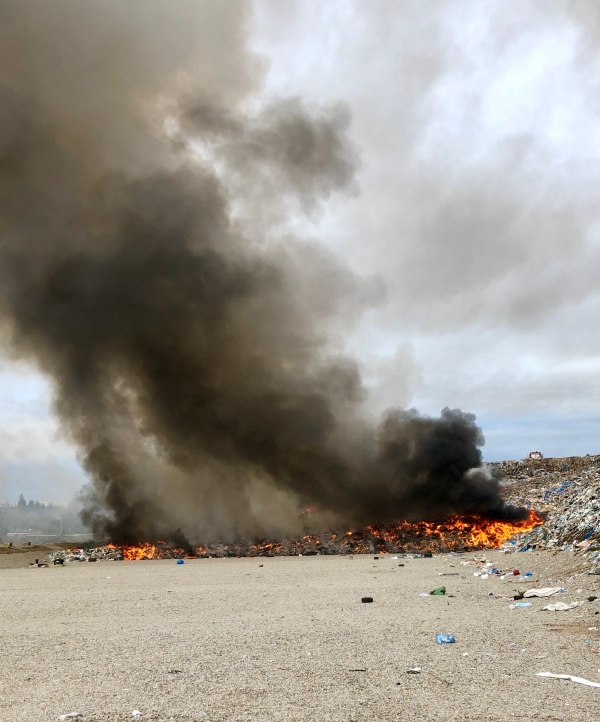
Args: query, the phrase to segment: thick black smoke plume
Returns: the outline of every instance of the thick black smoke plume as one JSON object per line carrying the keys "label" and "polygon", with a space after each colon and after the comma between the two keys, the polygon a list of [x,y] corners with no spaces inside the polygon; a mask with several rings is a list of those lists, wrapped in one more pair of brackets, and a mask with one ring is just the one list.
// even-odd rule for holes
{"label": "thick black smoke plume", "polygon": [[514,513],[503,505],[496,482],[480,469],[483,438],[473,416],[445,409],[439,419],[420,417],[416,411],[390,410],[376,429],[363,409],[364,391],[355,362],[335,354],[336,334],[365,302],[365,285],[319,247],[278,233],[284,215],[313,210],[333,192],[352,188],[357,156],[345,135],[350,116],[342,105],[311,112],[297,99],[260,106],[251,100],[261,74],[261,62],[246,50],[247,3],[132,0],[126,4],[71,0],[0,0],[0,314],[12,349],[51,377],[56,388],[55,409],[92,480],[84,516],[97,533],[122,542],[187,535],[192,538],[298,532],[299,513],[308,503],[318,507],[322,524],[357,525],[403,519],[439,518],[454,513],[482,513],[503,518]]}

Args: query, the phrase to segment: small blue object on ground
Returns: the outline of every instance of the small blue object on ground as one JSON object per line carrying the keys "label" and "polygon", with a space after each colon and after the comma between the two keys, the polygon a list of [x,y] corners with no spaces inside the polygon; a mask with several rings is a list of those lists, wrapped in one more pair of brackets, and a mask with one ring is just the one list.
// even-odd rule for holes
{"label": "small blue object on ground", "polygon": [[182,559],[178,559],[176,563],[179,564],[184,564],[184,560]]}
{"label": "small blue object on ground", "polygon": [[437,644],[451,644],[456,642],[455,638],[453,635],[447,634],[438,634],[440,633],[436,634],[436,640]]}
{"label": "small blue object on ground", "polygon": [[513,606],[515,606],[515,608],[524,608],[531,607],[532,605],[532,603],[517,603]]}

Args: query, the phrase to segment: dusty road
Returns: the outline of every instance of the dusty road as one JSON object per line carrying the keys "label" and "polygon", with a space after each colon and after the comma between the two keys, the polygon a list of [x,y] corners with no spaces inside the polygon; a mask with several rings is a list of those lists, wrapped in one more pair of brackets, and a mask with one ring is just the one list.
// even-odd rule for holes
{"label": "dusty road", "polygon": [[[533,600],[533,608],[510,610],[508,601],[488,596],[489,592],[506,594],[527,584],[473,577],[474,567],[462,567],[460,558],[415,559],[320,557],[269,559],[193,560],[177,566],[176,561],[83,563],[45,569],[13,568],[0,569],[1,629],[0,719],[5,722],[55,720],[62,714],[79,710],[87,721],[131,720],[133,709],[142,712],[141,720],[284,722],[362,722],[420,720],[600,720],[600,689],[534,676],[539,671],[573,674],[600,682],[600,655],[589,650],[600,646],[600,633],[587,628],[600,625],[600,601],[588,602],[585,597],[598,592],[598,577],[564,578],[567,556],[528,553],[505,556],[495,552],[487,555],[502,568],[515,565],[535,573],[540,586],[565,584],[570,592],[559,595],[561,601],[586,600],[582,606],[568,612],[540,612],[547,600]],[[436,631],[455,634],[458,643],[439,647],[435,642]],[[452,597],[418,597],[443,583]],[[375,598],[373,605],[360,603],[366,594]],[[412,667],[422,667],[421,674],[406,674]],[[461,576],[438,576],[443,571]]]}

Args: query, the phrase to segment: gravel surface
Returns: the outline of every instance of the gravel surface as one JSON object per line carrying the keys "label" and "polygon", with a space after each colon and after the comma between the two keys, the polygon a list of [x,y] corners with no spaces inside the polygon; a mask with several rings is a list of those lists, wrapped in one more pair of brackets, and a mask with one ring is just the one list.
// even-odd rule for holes
{"label": "gravel surface", "polygon": [[[532,584],[474,577],[475,566],[461,566],[461,558],[444,556],[425,559],[322,557],[201,560],[88,563],[45,568],[0,568],[2,654],[0,658],[0,719],[8,722],[57,720],[63,714],[79,710],[87,721],[133,720],[132,710],[140,710],[142,720],[185,722],[197,721],[360,722],[425,720],[600,720],[600,690],[567,681],[535,677],[538,671],[572,674],[599,682],[600,655],[589,650],[600,647],[600,633],[587,628],[600,625],[600,600],[588,603],[587,596],[599,593],[600,578],[583,575],[566,578],[575,561],[571,553],[531,552],[506,556],[493,551],[486,556],[499,567],[518,566],[536,575]],[[568,612],[540,612],[548,599],[532,599],[532,608],[509,610],[510,601],[489,596],[489,592],[506,595],[529,586],[567,586],[569,591],[553,598],[562,601],[585,600],[581,606]],[[436,645],[436,632],[455,634],[456,645]],[[418,596],[444,584],[448,596]],[[0,565],[15,564],[14,557],[3,556]],[[373,604],[361,604],[362,596],[373,596]],[[419,674],[406,674],[414,666],[422,668]]]}

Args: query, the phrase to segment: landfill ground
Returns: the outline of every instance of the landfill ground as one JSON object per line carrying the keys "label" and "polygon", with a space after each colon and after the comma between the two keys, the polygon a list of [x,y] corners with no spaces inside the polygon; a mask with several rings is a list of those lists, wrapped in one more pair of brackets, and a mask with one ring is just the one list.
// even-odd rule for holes
{"label": "landfill ground", "polygon": [[[316,556],[308,557],[188,560],[80,563],[28,569],[28,555],[0,555],[1,638],[0,719],[12,722],[57,720],[62,715],[79,711],[87,721],[132,720],[134,709],[142,713],[136,719],[157,721],[350,722],[453,720],[600,720],[600,689],[567,681],[536,677],[536,672],[566,673],[600,682],[600,631],[600,601],[587,601],[588,596],[600,596],[600,577],[586,574],[590,566],[571,552],[537,551],[509,554],[493,553],[417,558]],[[549,599],[530,599],[532,607],[509,609],[511,601],[496,597],[533,587],[560,586],[569,589]],[[534,572],[531,581],[475,577],[474,556],[485,556],[498,568]],[[567,612],[543,612],[540,608],[555,600],[583,603]],[[455,634],[456,644],[436,645],[435,633]],[[447,596],[418,596],[442,585],[447,588]],[[372,604],[360,603],[365,595],[375,598]],[[406,671],[420,666],[417,675]]]}

